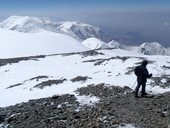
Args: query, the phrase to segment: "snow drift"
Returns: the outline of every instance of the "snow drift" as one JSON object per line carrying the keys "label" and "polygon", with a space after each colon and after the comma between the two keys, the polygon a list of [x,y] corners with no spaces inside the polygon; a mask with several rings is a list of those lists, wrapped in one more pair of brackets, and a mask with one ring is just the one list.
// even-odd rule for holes
{"label": "snow drift", "polygon": [[27,56],[40,55],[52,54],[70,52],[76,52],[80,51],[89,50],[84,46],[80,43],[80,42],[73,38],[69,36],[62,34],[58,33],[54,33],[47,31],[42,31],[38,33],[22,33],[14,31],[0,29],[0,58],[19,57]]}
{"label": "snow drift", "polygon": [[104,42],[99,39],[92,37],[90,38],[89,38],[83,41],[82,44],[91,49],[97,49],[101,48],[101,49],[105,48],[109,48],[109,46]]}

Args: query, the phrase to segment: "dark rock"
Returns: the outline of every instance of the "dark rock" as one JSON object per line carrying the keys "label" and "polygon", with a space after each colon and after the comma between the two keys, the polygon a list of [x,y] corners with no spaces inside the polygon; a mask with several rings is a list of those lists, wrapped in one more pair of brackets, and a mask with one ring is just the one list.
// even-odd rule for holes
{"label": "dark rock", "polygon": [[87,76],[78,76],[70,80],[73,82],[77,82],[81,81],[84,82],[88,79],[93,79]]}
{"label": "dark rock", "polygon": [[55,95],[51,97],[51,99],[55,99],[59,98],[59,95]]}
{"label": "dark rock", "polygon": [[41,83],[34,86],[34,88],[38,88],[42,89],[48,86],[57,85],[62,83],[67,80],[65,79],[65,77],[64,79],[54,80],[50,80],[41,82]]}
{"label": "dark rock", "polygon": [[0,122],[1,124],[4,120],[5,115],[0,115]]}
{"label": "dark rock", "polygon": [[0,59],[0,66],[3,66],[8,64],[19,63],[21,61],[34,60],[36,61],[41,58],[45,58],[47,56],[43,55],[39,55],[41,56],[32,56],[26,57],[22,57],[18,58],[20,57],[16,58],[2,59]]}

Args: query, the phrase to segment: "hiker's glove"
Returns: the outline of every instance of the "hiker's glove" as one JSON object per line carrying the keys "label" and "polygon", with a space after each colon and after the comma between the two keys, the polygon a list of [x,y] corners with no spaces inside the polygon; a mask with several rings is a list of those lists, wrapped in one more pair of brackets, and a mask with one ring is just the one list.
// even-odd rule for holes
{"label": "hiker's glove", "polygon": [[152,74],[153,73],[149,74],[149,78],[153,77],[152,76]]}

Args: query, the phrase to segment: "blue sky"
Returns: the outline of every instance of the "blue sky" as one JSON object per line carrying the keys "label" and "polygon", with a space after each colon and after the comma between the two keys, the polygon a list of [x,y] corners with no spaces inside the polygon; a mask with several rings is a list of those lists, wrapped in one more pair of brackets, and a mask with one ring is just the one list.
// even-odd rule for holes
{"label": "blue sky", "polygon": [[100,15],[99,18],[103,15],[108,15],[109,13],[122,12],[126,13],[129,12],[135,13],[140,12],[165,12],[169,11],[170,13],[170,0],[0,0],[0,17],[8,17],[12,15],[23,15],[38,16],[42,16],[59,19],[68,20],[82,20],[86,21],[90,15],[92,19],[94,15],[95,18],[95,15]]}
{"label": "blue sky", "polygon": [[29,14],[34,14],[38,13],[47,14],[51,12],[59,11],[60,12],[65,11],[63,12],[70,11],[113,11],[111,10],[116,11],[132,11],[136,10],[145,11],[160,11],[169,10],[170,6],[170,0],[0,0],[0,10],[2,15],[2,13],[9,14],[16,13],[20,14],[21,13]]}
{"label": "blue sky", "polygon": [[49,17],[54,20],[62,21],[69,20],[74,21],[72,20],[77,20],[97,26],[104,28],[110,29],[113,33],[126,39],[130,42],[135,42],[139,44],[143,41],[156,41],[164,43],[165,45],[169,45],[170,39],[169,32],[170,34],[170,0],[0,0],[0,19],[1,21],[6,18],[12,15],[23,15],[34,16]]}

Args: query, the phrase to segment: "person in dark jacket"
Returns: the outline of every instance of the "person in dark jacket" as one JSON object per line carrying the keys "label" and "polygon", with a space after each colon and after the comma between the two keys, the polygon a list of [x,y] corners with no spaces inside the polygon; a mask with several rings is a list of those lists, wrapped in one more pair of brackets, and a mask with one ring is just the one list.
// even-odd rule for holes
{"label": "person in dark jacket", "polygon": [[145,60],[143,61],[142,61],[141,65],[136,67],[137,68],[137,72],[136,70],[135,73],[137,76],[137,85],[135,89],[135,95],[136,99],[138,96],[138,92],[141,85],[142,85],[142,87],[141,96],[143,97],[148,94],[145,92],[145,90],[147,79],[147,78],[151,78],[152,76],[152,72],[150,75],[146,67],[148,63],[148,62],[149,61]]}

